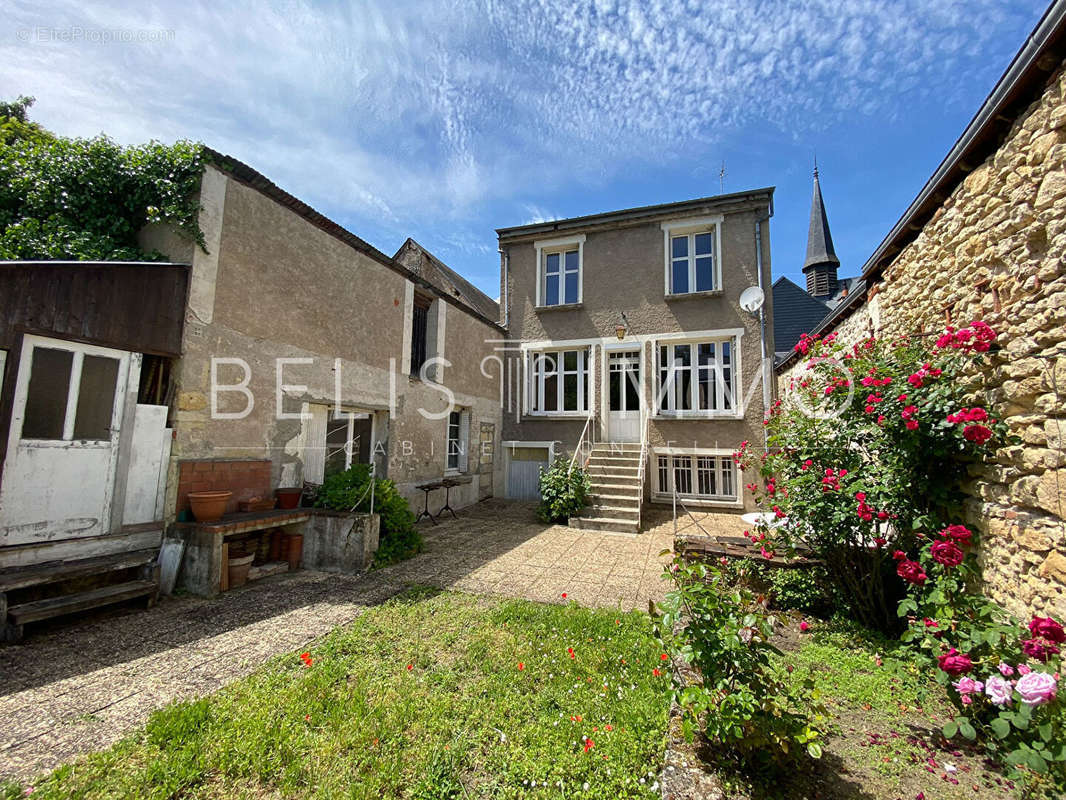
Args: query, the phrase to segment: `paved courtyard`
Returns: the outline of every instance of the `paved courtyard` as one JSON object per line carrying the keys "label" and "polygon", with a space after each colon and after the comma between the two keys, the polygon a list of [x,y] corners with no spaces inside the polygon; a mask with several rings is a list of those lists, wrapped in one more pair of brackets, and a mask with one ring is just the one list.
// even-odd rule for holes
{"label": "paved courtyard", "polygon": [[[673,523],[666,512],[653,512],[651,530],[633,538],[538,523],[532,505],[490,499],[434,526],[424,521],[425,551],[409,561],[357,577],[305,571],[263,580],[212,599],[186,597],[164,598],[154,609],[115,608],[30,628],[23,644],[0,647],[0,777],[26,779],[90,751],[106,747],[143,724],[151,711],[172,701],[202,696],[251,672],[273,656],[298,649],[414,584],[560,603],[562,593],[582,605],[646,609],[649,600],[659,600],[666,589],[660,552],[672,545]],[[736,517],[702,514],[701,523],[708,529],[735,535],[739,529]]]}

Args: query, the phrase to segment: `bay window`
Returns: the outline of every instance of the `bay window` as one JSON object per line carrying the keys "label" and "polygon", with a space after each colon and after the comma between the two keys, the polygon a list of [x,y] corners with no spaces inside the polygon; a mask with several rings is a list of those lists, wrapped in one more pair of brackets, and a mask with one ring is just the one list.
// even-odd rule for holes
{"label": "bay window", "polygon": [[571,350],[530,352],[528,357],[529,391],[529,411],[534,414],[558,414],[587,412],[589,391],[588,348]]}
{"label": "bay window", "polygon": [[734,358],[735,339],[677,343],[660,343],[658,349],[658,381],[657,400],[660,414],[732,413],[735,408]]}

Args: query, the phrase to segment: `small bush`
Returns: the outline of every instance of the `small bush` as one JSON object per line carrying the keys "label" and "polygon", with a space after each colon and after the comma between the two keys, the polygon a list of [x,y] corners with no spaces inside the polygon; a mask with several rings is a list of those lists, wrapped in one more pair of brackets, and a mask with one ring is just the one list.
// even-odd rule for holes
{"label": "small bush", "polygon": [[555,461],[548,470],[541,469],[539,482],[541,497],[541,502],[537,512],[539,518],[546,523],[565,522],[584,507],[588,502],[587,496],[590,488],[588,475],[584,470],[575,466],[571,471],[569,459],[561,458]]}
{"label": "small bush", "polygon": [[701,563],[689,564],[677,556],[667,570],[676,587],[665,599],[655,620],[657,632],[669,654],[692,665],[700,679],[678,687],[674,698],[685,713],[683,725],[687,735],[698,725],[713,745],[748,768],[777,768],[806,756],[819,759],[828,718],[810,679],[785,681],[773,659],[781,652],[770,642],[775,621],[747,588],[730,585],[729,576],[717,566]]}
{"label": "small bush", "polygon": [[[391,480],[377,478],[374,490],[373,511],[381,517],[379,545],[375,558],[375,566],[382,566],[411,557],[422,549],[422,538],[415,526],[415,517],[406,499],[400,494]],[[347,470],[327,477],[317,495],[315,502],[316,507],[342,511],[369,512],[371,499],[368,489],[371,478],[369,465],[355,464]]]}
{"label": "small bush", "polygon": [[844,607],[830,575],[823,567],[815,565],[796,568],[777,568],[753,559],[730,560],[724,570],[732,582],[738,583],[768,598],[770,607],[779,610],[793,610],[828,618]]}

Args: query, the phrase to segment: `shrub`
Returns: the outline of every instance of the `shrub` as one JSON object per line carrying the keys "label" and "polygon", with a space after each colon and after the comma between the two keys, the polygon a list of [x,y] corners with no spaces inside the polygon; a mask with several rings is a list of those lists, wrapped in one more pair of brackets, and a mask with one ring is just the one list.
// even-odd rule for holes
{"label": "shrub", "polygon": [[[373,502],[373,511],[381,516],[379,546],[375,558],[375,566],[381,566],[411,557],[422,549],[422,538],[415,525],[415,517],[406,499],[399,492],[391,480],[378,478],[375,482]],[[347,470],[327,477],[318,492],[315,502],[316,507],[344,511],[369,512],[371,500],[369,489],[371,477],[370,466],[363,464],[355,464]]]}
{"label": "shrub", "polygon": [[[923,341],[869,339],[848,349],[836,343],[833,335],[820,340],[804,338],[796,347],[807,358],[805,375],[792,383],[784,400],[775,404],[768,419],[768,450],[760,465],[763,483],[748,486],[764,510],[788,522],[772,529],[766,526],[748,533],[768,557],[776,550],[792,553],[809,548],[825,565],[853,616],[869,627],[898,632],[896,609],[908,583],[922,580],[913,558],[893,559],[894,552],[914,555],[921,540],[917,534],[941,529],[956,516],[961,506],[960,486],[969,462],[979,459],[1006,440],[1006,426],[967,399],[965,376],[993,345],[996,333],[979,321],[968,328],[947,331],[933,346]],[[756,463],[743,446],[736,459],[745,467]]]}
{"label": "shrub", "polygon": [[778,568],[754,559],[727,560],[723,568],[731,582],[738,583],[767,598],[771,608],[782,610],[796,610],[827,618],[840,609],[841,602],[832,580],[825,568],[817,565],[794,568]]}
{"label": "shrub", "polygon": [[678,555],[667,570],[675,588],[668,593],[655,618],[656,630],[668,653],[692,666],[699,673],[699,681],[677,687],[674,698],[685,713],[683,724],[687,736],[700,726],[709,740],[749,767],[776,767],[805,755],[819,759],[828,719],[826,711],[819,702],[812,681],[784,681],[772,658],[781,653],[771,642],[775,620],[747,589],[730,585],[729,578],[719,566],[702,563],[688,564]]}
{"label": "shrub", "polygon": [[576,466],[571,471],[569,459],[559,458],[547,470],[541,469],[539,481],[541,500],[537,513],[540,520],[547,523],[556,522],[565,522],[587,504],[590,485],[588,475],[584,470]]}

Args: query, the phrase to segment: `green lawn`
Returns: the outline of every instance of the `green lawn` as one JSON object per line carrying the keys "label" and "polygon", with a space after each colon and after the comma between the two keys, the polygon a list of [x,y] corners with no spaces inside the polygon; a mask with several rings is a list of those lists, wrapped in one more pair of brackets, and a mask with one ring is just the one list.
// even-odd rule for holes
{"label": "green lawn", "polygon": [[[305,666],[297,653],[281,657],[250,677],[198,702],[175,704],[153,715],[145,730],[107,750],[60,769],[34,785],[33,798],[255,798],[274,797],[419,798],[542,797],[595,798],[650,797],[664,749],[669,701],[669,674],[654,675],[661,656],[647,616],[447,593],[413,592],[367,612],[349,626],[337,630],[310,649],[311,666]],[[21,795],[21,788],[10,786],[4,794]]]}

